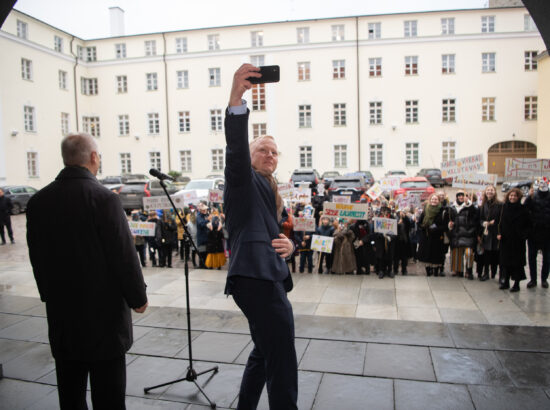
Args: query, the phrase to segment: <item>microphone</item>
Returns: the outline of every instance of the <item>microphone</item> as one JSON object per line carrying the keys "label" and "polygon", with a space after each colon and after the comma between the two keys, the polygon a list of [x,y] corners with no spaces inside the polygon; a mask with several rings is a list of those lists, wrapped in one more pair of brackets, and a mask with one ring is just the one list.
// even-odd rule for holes
{"label": "microphone", "polygon": [[172,181],[176,180],[172,177],[159,171],[158,169],[152,168],[151,168],[149,172],[149,174],[157,178],[162,181],[163,180],[168,180]]}

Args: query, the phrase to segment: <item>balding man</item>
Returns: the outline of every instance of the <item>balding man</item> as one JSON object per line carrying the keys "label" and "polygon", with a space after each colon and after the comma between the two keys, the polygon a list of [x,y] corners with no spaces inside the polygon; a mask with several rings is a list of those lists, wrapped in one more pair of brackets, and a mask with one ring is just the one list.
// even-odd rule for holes
{"label": "balding man", "polygon": [[86,409],[86,391],[88,374],[90,379],[93,408],[124,409],[126,380],[125,354],[132,345],[132,325],[130,308],[141,314],[147,307],[146,288],[127,220],[117,195],[101,185],[95,177],[99,167],[99,156],[94,138],[87,134],[70,134],[62,141],[61,150],[65,167],[54,181],[34,195],[27,204],[27,239],[30,258],[41,299],[46,305],[51,351],[55,359],[60,409]]}

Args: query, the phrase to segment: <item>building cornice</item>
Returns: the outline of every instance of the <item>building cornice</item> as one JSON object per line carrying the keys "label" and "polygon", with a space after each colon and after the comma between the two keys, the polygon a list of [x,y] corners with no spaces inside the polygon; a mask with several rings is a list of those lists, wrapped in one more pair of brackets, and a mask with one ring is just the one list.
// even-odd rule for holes
{"label": "building cornice", "polygon": [[58,52],[53,49],[44,46],[40,44],[36,43],[30,41],[13,35],[4,31],[0,30],[0,37],[5,39],[28,47],[35,50],[40,51],[47,54],[58,58],[68,62],[74,63],[74,57]]}

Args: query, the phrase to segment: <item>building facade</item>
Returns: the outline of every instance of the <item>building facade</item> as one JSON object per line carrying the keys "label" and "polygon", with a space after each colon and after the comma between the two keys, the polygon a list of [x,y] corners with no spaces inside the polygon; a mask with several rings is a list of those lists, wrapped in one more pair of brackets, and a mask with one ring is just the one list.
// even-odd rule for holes
{"label": "building facade", "polygon": [[280,151],[278,179],[285,182],[295,168],[350,172],[369,169],[378,178],[390,169],[402,169],[412,176],[421,168],[439,167],[442,160],[484,153],[490,172],[501,172],[500,158],[513,152],[515,156],[535,156],[537,143],[538,85],[537,56],[545,46],[526,9],[522,7],[497,8],[365,16],[246,25],[83,40],[13,9],[0,31],[1,80],[0,95],[0,183],[41,186],[51,181],[62,167],[59,145],[66,132],[85,131],[96,137],[101,153],[101,176],[147,172],[150,167],[178,171],[193,178],[223,173],[225,146],[223,121],[234,71],[243,63],[281,66],[280,83],[255,86],[245,97],[251,110],[249,127],[250,139],[268,133],[276,138]]}

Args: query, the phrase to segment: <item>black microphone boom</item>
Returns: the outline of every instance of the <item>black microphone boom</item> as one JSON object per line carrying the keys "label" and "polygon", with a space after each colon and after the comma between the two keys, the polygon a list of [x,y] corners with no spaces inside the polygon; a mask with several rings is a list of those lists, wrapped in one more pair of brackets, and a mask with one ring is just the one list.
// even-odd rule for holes
{"label": "black microphone boom", "polygon": [[159,171],[158,169],[152,168],[151,168],[149,172],[150,174],[151,175],[161,180],[168,180],[173,181],[176,180],[172,177]]}

